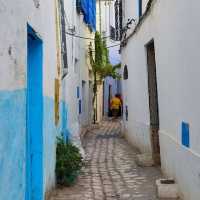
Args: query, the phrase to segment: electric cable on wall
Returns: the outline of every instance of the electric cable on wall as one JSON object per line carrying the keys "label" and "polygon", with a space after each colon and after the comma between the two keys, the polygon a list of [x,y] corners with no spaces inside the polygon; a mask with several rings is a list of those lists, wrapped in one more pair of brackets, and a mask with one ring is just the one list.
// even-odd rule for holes
{"label": "electric cable on wall", "polygon": [[[86,37],[74,34],[74,33],[65,32],[66,34],[77,38],[88,40],[96,40],[94,38]],[[103,37],[103,39],[110,38],[110,36],[105,36],[107,37]]]}

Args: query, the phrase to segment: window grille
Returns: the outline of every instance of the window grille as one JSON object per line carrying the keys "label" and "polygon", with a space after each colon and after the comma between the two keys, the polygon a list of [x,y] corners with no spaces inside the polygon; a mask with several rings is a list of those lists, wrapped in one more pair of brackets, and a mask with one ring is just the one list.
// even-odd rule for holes
{"label": "window grille", "polygon": [[81,7],[81,0],[76,0],[76,9],[78,14],[80,14],[82,10]]}
{"label": "window grille", "polygon": [[68,68],[68,64],[67,51],[66,34],[65,16],[64,0],[63,2],[63,0],[59,0],[60,11],[61,25],[61,45],[62,61],[63,67],[64,69]]}
{"label": "window grille", "polygon": [[115,5],[115,21],[116,35],[116,39],[117,41],[121,40],[122,36],[122,27],[123,29],[122,25],[123,27],[122,22],[123,17],[122,14],[123,14],[122,11],[122,0],[116,0]]}
{"label": "window grille", "polygon": [[112,26],[110,26],[110,37],[112,40],[116,40],[116,31],[114,27]]}
{"label": "window grille", "polygon": [[128,79],[128,68],[126,64],[124,67],[123,77],[125,81],[126,80]]}

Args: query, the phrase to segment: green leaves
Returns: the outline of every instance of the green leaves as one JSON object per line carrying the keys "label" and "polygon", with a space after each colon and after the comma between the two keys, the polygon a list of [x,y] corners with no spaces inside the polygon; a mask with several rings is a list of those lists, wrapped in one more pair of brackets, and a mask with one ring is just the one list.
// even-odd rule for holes
{"label": "green leaves", "polygon": [[58,138],[56,153],[56,176],[57,184],[61,185],[68,186],[72,185],[76,179],[77,176],[83,165],[83,160],[78,148],[69,142],[65,143],[64,139],[60,138]]}
{"label": "green leaves", "polygon": [[101,36],[97,31],[95,34],[95,67],[100,70],[101,67],[103,63],[103,58],[104,54],[103,56],[104,52],[103,45],[102,41]]}
{"label": "green leaves", "polygon": [[114,78],[114,79],[119,78],[120,78],[120,76],[116,71],[121,65],[121,64],[114,66],[111,65],[109,59],[109,51],[107,47],[106,42],[101,36],[99,32],[96,32],[95,35],[95,52],[93,55],[92,46],[90,43],[89,49],[90,63],[91,63],[94,75],[95,81],[101,82],[105,77],[110,76]]}
{"label": "green leaves", "polygon": [[[109,51],[107,47],[106,41],[103,39],[102,38],[100,33],[96,31],[95,36],[95,50],[92,49],[92,43],[90,43],[89,47],[89,51],[90,63],[92,67],[93,74],[94,80],[93,91],[94,95],[93,97],[94,115],[94,123],[96,122],[97,110],[94,104],[97,97],[97,92],[98,84],[101,84],[105,77],[110,76],[114,78],[115,79],[120,79],[121,77],[117,70],[121,65],[121,64],[114,66],[111,65],[109,59]],[[96,103],[97,105],[97,100]]]}

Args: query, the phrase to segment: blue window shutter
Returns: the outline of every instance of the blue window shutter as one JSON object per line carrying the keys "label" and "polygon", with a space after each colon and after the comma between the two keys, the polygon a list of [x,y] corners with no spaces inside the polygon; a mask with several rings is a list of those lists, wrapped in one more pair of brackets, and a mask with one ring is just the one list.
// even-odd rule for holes
{"label": "blue window shutter", "polygon": [[80,90],[78,85],[77,90],[77,98],[80,98]]}
{"label": "blue window shutter", "polygon": [[182,122],[182,145],[183,145],[189,148],[190,146],[190,135],[189,124],[184,122]]}
{"label": "blue window shutter", "polygon": [[81,8],[82,11],[84,16],[84,21],[91,29],[91,30],[95,31],[96,29],[96,0],[80,0]]}

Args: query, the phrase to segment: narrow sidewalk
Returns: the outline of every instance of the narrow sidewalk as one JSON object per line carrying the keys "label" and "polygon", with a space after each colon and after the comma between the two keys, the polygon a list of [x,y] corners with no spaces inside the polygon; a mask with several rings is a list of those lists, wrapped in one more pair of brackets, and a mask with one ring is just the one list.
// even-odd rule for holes
{"label": "narrow sidewalk", "polygon": [[75,186],[69,188],[57,189],[51,200],[157,200],[156,191],[155,180],[161,177],[161,172],[159,168],[154,167],[142,168],[137,166],[135,160],[136,160],[137,150],[131,147],[127,142],[120,134],[120,122],[108,122],[106,121],[101,124],[100,128],[88,132],[84,139],[84,146],[86,153],[86,164]]}

